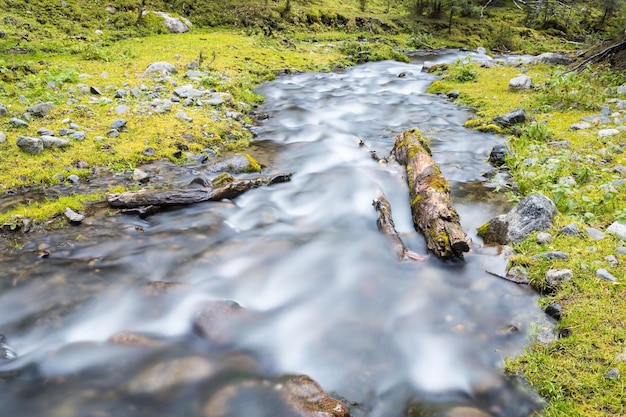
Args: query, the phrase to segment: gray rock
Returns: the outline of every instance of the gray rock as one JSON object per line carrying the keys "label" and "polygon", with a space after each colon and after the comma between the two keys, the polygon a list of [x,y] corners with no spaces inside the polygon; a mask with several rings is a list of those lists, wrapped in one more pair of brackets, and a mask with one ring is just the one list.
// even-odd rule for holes
{"label": "gray rock", "polygon": [[98,96],[102,95],[102,93],[97,87],[91,86],[89,88],[89,92],[94,95],[98,95]]}
{"label": "gray rock", "polygon": [[574,131],[577,130],[586,130],[591,128],[592,127],[591,123],[590,123],[586,121],[582,121],[571,125],[569,129],[570,130]]}
{"label": "gray rock", "polygon": [[[240,173],[249,172],[251,169],[250,160],[246,157],[242,155],[237,155],[211,165],[207,171],[215,173],[217,172]],[[206,154],[202,156],[206,158]]]}
{"label": "gray rock", "polygon": [[559,234],[562,234],[576,236],[582,236],[576,224],[573,223],[563,227],[559,232]]}
{"label": "gray rock", "polygon": [[122,104],[114,108],[114,112],[119,115],[126,113],[129,109],[127,106]]}
{"label": "gray rock", "polygon": [[554,148],[570,148],[571,146],[571,142],[568,140],[564,140],[562,141],[554,141],[548,142],[548,145]]}
{"label": "gray rock", "polygon": [[513,278],[521,282],[528,281],[529,281],[530,275],[530,274],[526,268],[522,266],[513,266],[507,271],[506,276],[510,278]]}
{"label": "gray rock", "polygon": [[188,107],[193,106],[195,103],[196,102],[192,99],[188,98],[183,101],[183,106]]}
{"label": "gray rock", "polygon": [[70,175],[65,179],[69,182],[73,184],[78,184],[80,181],[80,177],[77,175],[73,174],[71,175]]}
{"label": "gray rock", "polygon": [[597,135],[600,137],[607,137],[617,135],[620,133],[620,130],[616,129],[602,129],[597,132]]}
{"label": "gray rock", "polygon": [[616,105],[616,108],[620,110],[622,110],[626,109],[626,100],[619,100]]}
{"label": "gray rock", "polygon": [[37,117],[45,117],[54,107],[54,103],[52,102],[43,102],[32,106],[27,109],[27,113]]}
{"label": "gray rock", "polygon": [[85,218],[84,214],[80,214],[71,209],[71,208],[67,207],[64,212],[65,217],[72,223],[81,223]]}
{"label": "gray rock", "polygon": [[46,135],[44,135],[39,138],[42,140],[43,146],[44,148],[61,147],[65,147],[70,145],[70,142],[68,140],[62,139],[52,136]]}
{"label": "gray rock", "polygon": [[167,62],[156,62],[149,65],[144,74],[159,73],[163,75],[167,75],[171,73],[176,73],[178,72],[174,65]]}
{"label": "gray rock", "polygon": [[76,131],[78,132],[74,132],[70,137],[75,140],[81,141],[86,139],[86,133],[82,131]]}
{"label": "gray rock", "polygon": [[29,125],[28,122],[18,118],[12,118],[11,120],[11,124],[12,124],[16,127],[26,127]]}
{"label": "gray rock", "polygon": [[543,63],[557,65],[569,65],[573,60],[569,57],[565,55],[557,53],[547,52],[549,53],[544,53],[537,56],[532,59],[532,63]]}
{"label": "gray rock", "polygon": [[155,12],[157,11],[151,12],[163,18],[164,24],[170,33],[184,33],[189,31],[192,25],[190,21],[184,18],[173,17],[166,13],[162,12]]}
{"label": "gray rock", "polygon": [[613,223],[606,229],[607,234],[608,233],[614,235],[618,238],[622,240],[626,241],[626,224],[617,221]]}
{"label": "gray rock", "polygon": [[174,89],[174,94],[181,98],[197,98],[202,97],[205,93],[205,91],[202,91],[195,88],[190,84],[181,86]]}
{"label": "gray rock", "polygon": [[132,96],[138,99],[139,97],[140,99],[143,95],[142,91],[140,89],[136,88],[131,88],[129,91]]}
{"label": "gray rock", "polygon": [[496,144],[492,149],[489,156],[489,162],[494,166],[499,167],[505,164],[505,160],[508,153],[508,146],[505,144]]}
{"label": "gray rock", "polygon": [[626,255],[626,247],[620,247],[616,248],[616,253],[619,255]]}
{"label": "gray rock", "polygon": [[173,105],[172,101],[168,99],[154,99],[151,103],[151,105],[154,109],[155,112],[160,113],[165,113],[170,111]]}
{"label": "gray rock", "polygon": [[492,219],[481,229],[480,233],[486,243],[506,244],[519,242],[534,231],[544,231],[552,227],[557,210],[555,204],[548,198],[540,194],[533,194],[522,201],[508,213]]}
{"label": "gray rock", "polygon": [[546,244],[552,241],[552,235],[549,233],[543,232],[537,233],[536,240],[538,244]]}
{"label": "gray rock", "polygon": [[111,129],[106,133],[107,137],[116,138],[120,136],[120,134],[119,130],[115,129]]}
{"label": "gray rock", "polygon": [[620,377],[620,373],[619,369],[615,368],[614,368],[610,370],[605,374],[605,378],[609,380],[613,380],[621,378]]}
{"label": "gray rock", "polygon": [[562,317],[562,308],[559,304],[555,303],[551,303],[545,308],[545,313],[556,320],[560,320]]}
{"label": "gray rock", "polygon": [[226,93],[219,93],[215,92],[217,93],[212,93],[207,96],[206,100],[203,100],[203,103],[214,106],[220,105],[231,99],[232,97],[230,94]]}
{"label": "gray rock", "polygon": [[566,186],[573,187],[577,185],[577,183],[573,176],[567,176],[559,179],[559,184]]}
{"label": "gray rock", "polygon": [[533,85],[532,80],[528,75],[521,74],[510,80],[508,86],[510,90],[524,90],[531,89]]}
{"label": "gray rock", "polygon": [[618,87],[617,92],[618,94],[622,95],[626,95],[626,85],[621,85],[623,86]]}
{"label": "gray rock", "polygon": [[494,123],[502,127],[508,127],[516,124],[523,123],[527,120],[527,116],[526,111],[522,108],[517,108],[506,114],[494,117],[493,120]]}
{"label": "gray rock", "polygon": [[596,276],[597,276],[602,279],[612,282],[616,282],[617,280],[618,279],[605,269],[599,269],[597,270],[596,271]]}
{"label": "gray rock", "polygon": [[624,362],[626,362],[626,353],[620,353],[622,354],[618,354],[615,358],[615,361]]}
{"label": "gray rock", "polygon": [[54,136],[55,134],[55,132],[50,129],[42,127],[43,128],[38,129],[37,134],[41,136]]}
{"label": "gray rock", "polygon": [[601,240],[605,238],[605,234],[599,230],[592,228],[585,228],[585,234],[589,237],[594,240]]}
{"label": "gray rock", "polygon": [[4,143],[5,142],[6,142],[7,137],[5,133],[4,132],[0,132],[0,144]]}
{"label": "gray rock", "polygon": [[482,55],[486,55],[487,53],[487,49],[483,47],[478,47],[476,50],[477,53]]}
{"label": "gray rock", "polygon": [[71,134],[75,132],[73,129],[63,128],[62,127],[59,131],[59,135],[62,136],[66,136]]}
{"label": "gray rock", "polygon": [[550,251],[552,252],[547,252],[538,254],[533,256],[533,258],[538,259],[549,259],[551,260],[556,259],[560,259],[565,260],[569,259],[569,255],[563,252],[559,251]]}
{"label": "gray rock", "polygon": [[3,103],[0,103],[0,117],[3,117],[7,115],[8,111],[6,107]]}
{"label": "gray rock", "polygon": [[81,127],[76,123],[72,122],[70,123],[69,124],[69,128],[73,130],[77,130]]}
{"label": "gray rock", "polygon": [[244,116],[243,115],[242,113],[238,112],[230,111],[226,111],[225,114],[226,117],[239,121],[242,121]]}
{"label": "gray rock", "polygon": [[16,145],[24,152],[31,154],[39,154],[43,151],[44,145],[43,147],[43,142],[41,139],[32,137],[24,136],[18,136],[16,141]]}
{"label": "gray rock", "polygon": [[610,117],[606,116],[598,115],[589,115],[591,116],[586,116],[581,119],[584,121],[588,121],[593,123],[594,124],[606,124],[611,123],[611,121]]}
{"label": "gray rock", "polygon": [[136,168],[133,172],[132,178],[136,181],[141,182],[147,182],[150,178],[149,174],[144,171],[140,169]]}
{"label": "gray rock", "polygon": [[568,269],[551,269],[546,272],[546,282],[550,288],[554,289],[564,282],[570,281],[573,276],[572,270]]}
{"label": "gray rock", "polygon": [[118,119],[113,122],[110,127],[112,128],[110,129],[120,130],[126,127],[127,121],[128,120],[122,119]]}
{"label": "gray rock", "polygon": [[619,262],[617,258],[613,255],[609,255],[605,258],[609,264],[613,267],[617,267],[619,266]]}
{"label": "gray rock", "polygon": [[181,109],[182,110],[179,110],[176,116],[179,120],[187,122],[190,122],[194,120],[188,115]]}
{"label": "gray rock", "polygon": [[[190,69],[185,73],[185,78],[188,78],[194,80],[199,80],[206,76],[207,74],[206,72],[200,71],[194,69]],[[188,67],[189,69],[189,64]]]}
{"label": "gray rock", "polygon": [[208,378],[217,372],[217,368],[206,359],[200,356],[189,356],[191,357],[168,359],[155,363],[148,367],[144,368],[124,385],[124,389],[131,394],[138,395],[151,395],[173,389],[177,386],[181,386],[190,384],[201,381]]}
{"label": "gray rock", "polygon": [[114,97],[120,99],[125,98],[128,94],[126,90],[122,89],[119,89],[115,91]]}
{"label": "gray rock", "polygon": [[156,150],[154,148],[150,147],[146,147],[142,152],[143,155],[149,157],[151,157],[155,155],[156,154]]}

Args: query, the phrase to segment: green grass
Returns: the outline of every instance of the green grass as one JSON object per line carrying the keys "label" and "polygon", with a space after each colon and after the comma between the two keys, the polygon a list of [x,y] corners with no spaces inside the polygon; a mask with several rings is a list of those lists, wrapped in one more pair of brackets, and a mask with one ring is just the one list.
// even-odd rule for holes
{"label": "green grass", "polygon": [[[594,71],[562,77],[562,69],[543,65],[529,65],[527,73],[538,87],[530,91],[514,92],[508,90],[508,81],[520,72],[518,68],[498,67],[487,69],[474,67],[478,77],[473,81],[460,81],[456,74],[469,69],[457,65],[450,68],[449,73],[431,87],[432,92],[461,91],[463,102],[476,108],[476,118],[465,124],[472,129],[488,126],[493,117],[522,106],[533,119],[521,127],[505,130],[509,135],[509,144],[515,154],[506,161],[519,185],[519,192],[509,191],[508,196],[515,201],[533,192],[541,192],[555,201],[560,213],[551,232],[555,237],[548,245],[538,245],[533,236],[515,246],[515,253],[509,260],[511,266],[520,264],[529,270],[534,287],[545,288],[545,273],[552,268],[572,269],[575,278],[540,300],[545,305],[553,301],[563,306],[564,316],[557,327],[569,331],[570,335],[547,344],[536,342],[522,356],[508,360],[507,366],[510,372],[523,375],[550,403],[545,412],[547,416],[618,416],[626,414],[626,395],[625,388],[626,362],[615,361],[617,354],[626,353],[626,291],[623,265],[626,257],[618,256],[621,267],[611,267],[605,257],[616,254],[616,247],[625,245],[610,234],[600,242],[555,233],[562,227],[573,222],[581,229],[591,226],[602,229],[617,220],[623,220],[626,197],[623,186],[611,184],[621,176],[612,171],[614,166],[626,163],[626,159],[620,144],[626,142],[626,133],[607,138],[599,138],[596,133],[601,127],[596,125],[586,133],[569,131],[569,126],[587,115],[597,114],[605,99],[611,97],[615,86],[624,82],[626,74]],[[571,256],[568,260],[536,260],[533,255],[552,250],[563,250]],[[618,284],[613,284],[594,276],[597,268],[605,268],[618,278]],[[549,147],[547,141],[570,140],[571,148],[563,149]],[[610,380],[604,376],[613,368],[619,369],[622,378]],[[575,178],[577,185],[566,185],[560,180],[565,177]],[[539,158],[544,163],[528,164],[529,158]]]}

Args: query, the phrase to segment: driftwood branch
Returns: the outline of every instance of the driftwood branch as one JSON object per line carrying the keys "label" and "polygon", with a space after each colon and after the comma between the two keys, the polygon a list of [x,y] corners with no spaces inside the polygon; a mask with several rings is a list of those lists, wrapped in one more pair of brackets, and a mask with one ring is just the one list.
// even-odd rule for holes
{"label": "driftwood branch", "polygon": [[391,207],[387,199],[382,195],[375,199],[372,203],[378,213],[377,224],[379,230],[388,236],[396,253],[401,260],[423,260],[427,258],[408,249],[404,244],[395,229],[395,225],[392,218]]}
{"label": "driftwood branch", "polygon": [[119,194],[107,194],[107,201],[111,207],[124,209],[153,208],[158,207],[163,208],[167,207],[193,204],[206,201],[219,201],[223,199],[232,199],[251,189],[256,188],[262,185],[269,185],[289,181],[291,175],[287,174],[281,174],[269,178],[261,177],[250,179],[235,179],[231,177],[219,185],[209,184],[205,187],[162,190],[155,190],[145,189],[135,192],[126,192]]}
{"label": "driftwood branch", "polygon": [[449,184],[432,158],[428,147],[417,128],[403,132],[396,137],[392,153],[398,162],[406,166],[412,216],[414,225],[425,237],[428,249],[441,259],[448,260],[463,260],[463,252],[468,252],[469,248],[466,235],[461,226],[459,216],[451,204],[449,194]]}
{"label": "driftwood branch", "polygon": [[525,285],[532,286],[532,284],[528,279],[522,278],[511,277],[498,274],[494,272],[487,270],[486,271],[487,273],[498,278],[514,283],[520,285]]}

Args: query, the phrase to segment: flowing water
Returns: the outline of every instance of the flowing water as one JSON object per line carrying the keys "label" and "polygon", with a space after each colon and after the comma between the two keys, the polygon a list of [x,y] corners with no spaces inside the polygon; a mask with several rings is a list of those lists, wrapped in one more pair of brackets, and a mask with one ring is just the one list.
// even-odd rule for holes
{"label": "flowing water", "polygon": [[[0,258],[0,331],[20,358],[0,363],[0,407],[3,416],[52,416],[201,415],[214,372],[203,372],[203,366],[220,368],[219,376],[250,373],[269,377],[282,374],[306,374],[351,406],[352,415],[404,416],[409,402],[439,406],[470,405],[497,416],[524,416],[538,405],[534,396],[501,375],[504,358],[522,351],[535,325],[545,320],[532,290],[496,278],[485,271],[503,272],[506,261],[495,248],[482,247],[474,229],[508,207],[484,189],[487,153],[503,138],[466,130],[461,126],[471,113],[439,97],[423,93],[435,77],[420,71],[424,59],[454,62],[458,52],[416,58],[409,64],[390,62],[369,63],[333,73],[307,73],[281,77],[260,89],[268,101],[259,110],[270,116],[255,127],[255,148],[267,165],[267,172],[292,172],[291,182],[251,190],[233,201],[209,202],[156,214],[144,219],[128,215],[114,216],[42,235],[17,254]],[[424,239],[413,230],[403,169],[395,163],[382,164],[372,159],[369,150],[388,156],[396,134],[415,125],[432,140],[433,157],[452,184],[454,203],[473,242],[465,263],[443,263],[433,258],[420,262],[399,262],[387,238],[378,231],[372,200],[384,192],[392,206],[396,227],[405,243],[414,251],[425,253]],[[222,332],[206,342],[192,326],[200,305],[208,300],[233,300],[246,309],[224,304],[237,318],[226,316],[214,326]],[[174,390],[177,381],[154,382],[168,378],[154,366],[177,358],[192,358],[184,390]],[[152,340],[149,347],[119,346],[106,341],[118,331],[144,335]],[[281,415],[252,395],[242,398],[258,416]],[[160,281],[183,284],[157,297],[145,289]],[[210,175],[200,166],[190,169],[188,175]],[[41,257],[42,246],[50,255]]]}

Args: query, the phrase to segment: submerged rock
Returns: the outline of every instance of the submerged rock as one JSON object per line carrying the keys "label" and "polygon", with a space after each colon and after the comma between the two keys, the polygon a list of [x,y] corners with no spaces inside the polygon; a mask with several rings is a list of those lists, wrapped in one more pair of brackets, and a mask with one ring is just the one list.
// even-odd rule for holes
{"label": "submerged rock", "polygon": [[508,213],[492,219],[484,225],[480,227],[478,233],[486,243],[506,244],[519,242],[534,231],[544,231],[552,227],[557,210],[555,204],[548,198],[540,194],[533,194],[522,201]]}
{"label": "submerged rock", "polygon": [[206,359],[199,356],[190,356],[187,357],[171,359],[156,363],[143,370],[126,384],[126,390],[132,394],[152,394],[171,389],[177,386],[184,385],[200,381],[210,377],[215,373],[215,366]]}

